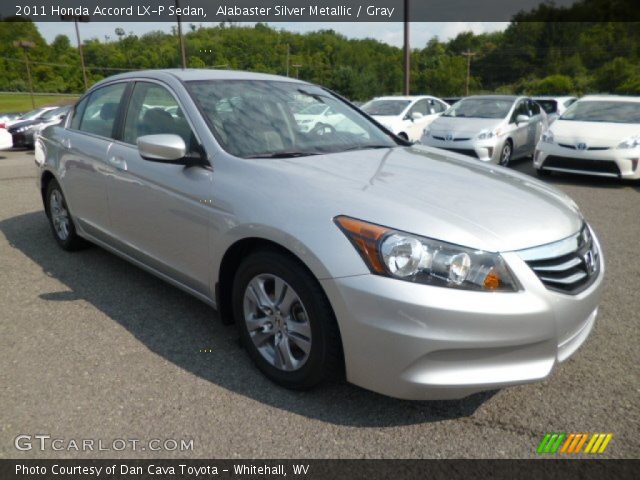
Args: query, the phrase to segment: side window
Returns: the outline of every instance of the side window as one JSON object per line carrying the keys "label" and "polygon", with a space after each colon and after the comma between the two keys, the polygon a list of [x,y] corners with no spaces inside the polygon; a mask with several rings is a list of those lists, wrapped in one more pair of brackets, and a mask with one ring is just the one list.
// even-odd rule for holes
{"label": "side window", "polygon": [[81,115],[80,122],[78,126],[78,130],[97,135],[111,138],[113,135],[113,129],[120,102],[126,87],[126,83],[120,83],[103,87],[91,93],[85,108]]}
{"label": "side window", "polygon": [[124,129],[123,141],[130,144],[136,144],[138,137],[146,135],[161,134],[176,134],[183,138],[188,149],[192,149],[195,145],[195,138],[180,106],[170,92],[165,88],[156,84],[145,82],[137,82],[134,88],[128,108]]}
{"label": "side window", "polygon": [[76,105],[73,111],[72,117],[69,128],[74,130],[78,130],[79,128],[83,113],[86,107],[89,97],[85,97]]}
{"label": "side window", "polygon": [[525,115],[529,116],[529,110],[527,106],[527,100],[523,100],[518,103],[518,104],[514,110],[514,111],[511,118],[510,123],[515,123],[518,116],[521,115]]}
{"label": "side window", "polygon": [[539,115],[541,113],[540,110],[540,106],[534,101],[530,100],[529,102],[531,114],[531,116]]}
{"label": "side window", "polygon": [[415,112],[419,112],[424,116],[429,115],[429,108],[428,101],[427,99],[423,99],[415,103],[411,108],[409,112],[409,116]]}
{"label": "side window", "polygon": [[430,114],[435,114],[440,113],[445,111],[447,107],[442,102],[435,100],[429,100]]}
{"label": "side window", "polygon": [[564,106],[567,107],[568,107],[574,103],[575,103],[577,99],[569,99],[564,102]]}

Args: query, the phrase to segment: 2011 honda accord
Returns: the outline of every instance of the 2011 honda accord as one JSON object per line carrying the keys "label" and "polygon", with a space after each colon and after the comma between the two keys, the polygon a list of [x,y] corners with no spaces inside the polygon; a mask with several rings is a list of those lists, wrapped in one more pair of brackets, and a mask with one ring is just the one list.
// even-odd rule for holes
{"label": "2011 honda accord", "polygon": [[[237,323],[243,344],[258,368],[273,381],[291,388],[308,388],[345,371],[348,381],[383,394],[410,399],[459,398],[478,391],[545,379],[585,341],[595,322],[605,267],[597,238],[572,199],[535,179],[441,150],[408,144],[383,128],[345,100],[323,88],[289,78],[233,71],[167,70],[121,74],[98,83],[81,98],[63,124],[44,129],[36,148],[43,202],[56,240],[64,250],[75,250],[88,241],[117,254],[217,308],[222,318]],[[302,130],[291,108],[327,104],[342,120]]]}

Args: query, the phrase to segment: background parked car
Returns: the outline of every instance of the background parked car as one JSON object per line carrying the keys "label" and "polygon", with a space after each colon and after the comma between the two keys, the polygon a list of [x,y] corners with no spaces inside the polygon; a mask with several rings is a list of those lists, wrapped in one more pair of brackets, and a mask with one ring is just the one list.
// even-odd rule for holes
{"label": "background parked car", "polygon": [[548,126],[546,116],[540,106],[530,98],[500,95],[469,96],[454,105],[433,122],[429,128],[425,129],[422,139],[423,144],[475,157],[483,161],[507,166],[511,160],[533,155],[536,144],[542,133]]}
{"label": "background parked car", "polygon": [[442,100],[448,104],[451,105],[453,105],[464,98],[465,97],[443,97]]}
{"label": "background parked car", "polygon": [[0,126],[0,150],[2,150],[10,148],[13,146],[13,142],[11,134],[7,131],[7,129],[2,126],[1,128]]}
{"label": "background parked car", "polygon": [[640,155],[640,97],[612,96],[602,95],[584,97],[575,103],[542,135],[534,157],[534,166],[539,174],[555,171],[634,179],[640,179],[639,159]]}
{"label": "background parked car", "polygon": [[364,105],[360,108],[397,135],[407,140],[414,142],[419,141],[425,127],[427,126],[449,107],[447,103],[435,97],[427,96],[389,96],[375,98]]}
{"label": "background parked car", "polygon": [[12,137],[13,147],[17,148],[22,147],[33,148],[35,141],[35,135],[44,127],[60,123],[70,109],[70,106],[65,106],[61,107],[49,107],[36,117],[30,120],[22,120],[10,126],[8,130]]}
{"label": "background parked car", "polygon": [[0,114],[0,128],[6,128],[20,119],[24,112],[13,112],[11,113],[4,113]]}
{"label": "background parked car", "polygon": [[543,109],[547,115],[547,118],[550,125],[552,123],[565,112],[567,108],[577,101],[577,97],[569,96],[561,96],[557,97],[545,96],[532,97]]}
{"label": "background parked car", "polygon": [[320,128],[328,125],[333,127],[343,120],[344,116],[335,112],[330,106],[316,103],[315,103],[304,108],[294,115],[296,121],[303,132],[310,132],[316,128]]}

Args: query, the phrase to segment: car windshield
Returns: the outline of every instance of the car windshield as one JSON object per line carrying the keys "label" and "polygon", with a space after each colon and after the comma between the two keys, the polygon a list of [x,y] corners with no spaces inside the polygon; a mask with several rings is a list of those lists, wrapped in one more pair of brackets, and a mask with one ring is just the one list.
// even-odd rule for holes
{"label": "car windshield", "polygon": [[32,120],[37,118],[42,114],[44,110],[40,108],[28,112],[24,114],[20,117],[20,120]]}
{"label": "car windshield", "polygon": [[500,98],[467,98],[460,101],[448,109],[442,116],[447,117],[480,118],[487,118],[496,119],[505,118],[509,113],[514,102],[513,100]]}
{"label": "car windshield", "polygon": [[[370,148],[390,148],[398,145],[392,137],[350,106],[335,96],[319,87],[296,82],[240,80],[187,81],[188,90],[199,107],[216,139],[226,151],[236,156],[246,158],[283,158]],[[330,107],[332,115],[310,124],[297,121],[292,106],[300,106],[302,102],[306,106],[300,110]]]}
{"label": "car windshield", "polygon": [[57,116],[66,114],[68,109],[68,107],[62,107],[54,109],[48,111],[41,116],[41,119],[45,121],[45,122],[50,120]]}
{"label": "car windshield", "polygon": [[618,101],[579,101],[570,106],[564,114],[560,117],[562,120],[573,121],[595,122],[618,123],[640,123],[640,102]]}
{"label": "car windshield", "polygon": [[557,113],[558,106],[556,101],[554,100],[550,100],[547,99],[543,100],[535,100],[542,108],[547,114],[552,114]]}
{"label": "car windshield", "polygon": [[392,99],[379,99],[375,100],[371,100],[360,108],[368,114],[374,116],[396,116],[401,114],[411,102],[410,100]]}
{"label": "car windshield", "polygon": [[322,114],[326,110],[326,106],[322,104],[316,104],[306,107],[299,111],[299,114],[306,115],[318,115]]}

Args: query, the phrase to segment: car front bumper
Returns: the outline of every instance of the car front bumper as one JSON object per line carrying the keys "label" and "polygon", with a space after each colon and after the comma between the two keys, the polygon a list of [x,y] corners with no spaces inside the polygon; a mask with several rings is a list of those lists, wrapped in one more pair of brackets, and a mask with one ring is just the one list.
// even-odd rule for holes
{"label": "car front bumper", "polygon": [[496,137],[489,139],[479,140],[475,138],[467,140],[441,140],[432,136],[426,137],[422,136],[421,144],[454,152],[473,157],[484,162],[498,164],[502,148],[507,137]]}
{"label": "car front bumper", "polygon": [[25,147],[34,147],[34,133],[13,133],[12,136],[13,148]]}
{"label": "car front bumper", "polygon": [[557,365],[574,353],[587,338],[595,322],[604,272],[604,262],[602,258],[599,276],[587,289],[575,296],[549,291],[517,253],[511,252],[502,255],[524,288],[520,291],[505,293],[474,292],[420,285],[375,275],[355,276],[321,281],[337,315],[343,341],[347,379],[354,384],[393,397],[416,400],[461,398],[477,392],[543,380],[549,376]]}
{"label": "car front bumper", "polygon": [[539,142],[534,155],[534,167],[539,170],[557,171],[562,172],[609,177],[633,179],[640,179],[640,149],[627,149],[609,148],[605,150],[579,150],[549,143]]}

